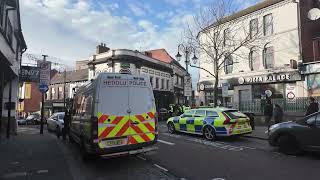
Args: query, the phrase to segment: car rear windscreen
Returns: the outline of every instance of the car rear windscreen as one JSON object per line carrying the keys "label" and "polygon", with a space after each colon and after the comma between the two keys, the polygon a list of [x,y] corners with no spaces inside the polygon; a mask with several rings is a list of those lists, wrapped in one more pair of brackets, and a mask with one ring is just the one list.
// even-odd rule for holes
{"label": "car rear windscreen", "polygon": [[246,118],[248,117],[244,114],[238,111],[234,110],[230,110],[228,111],[224,111],[224,113],[230,117],[232,119],[242,118]]}

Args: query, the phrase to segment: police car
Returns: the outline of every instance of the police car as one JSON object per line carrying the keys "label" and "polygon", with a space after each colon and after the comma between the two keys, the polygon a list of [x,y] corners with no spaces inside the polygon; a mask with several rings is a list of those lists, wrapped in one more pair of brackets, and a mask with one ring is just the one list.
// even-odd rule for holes
{"label": "police car", "polygon": [[227,136],[247,134],[252,132],[252,129],[250,125],[250,119],[246,115],[242,113],[237,110],[225,108],[200,108],[198,109],[192,109],[179,116],[169,118],[167,121],[167,125],[169,133],[173,133],[177,131],[189,133],[194,134],[198,134],[203,135],[206,139],[211,140],[215,140],[217,136]]}

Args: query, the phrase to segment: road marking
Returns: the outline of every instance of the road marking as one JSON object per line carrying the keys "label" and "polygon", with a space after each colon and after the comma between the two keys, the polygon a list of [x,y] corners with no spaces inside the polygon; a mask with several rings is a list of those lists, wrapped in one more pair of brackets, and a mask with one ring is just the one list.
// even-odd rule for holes
{"label": "road marking", "polygon": [[222,143],[213,142],[205,140],[196,139],[192,138],[188,138],[187,140],[190,141],[195,142],[206,145],[222,149],[226,150],[235,151],[241,151],[245,148],[230,145],[220,144]]}
{"label": "road marking", "polygon": [[16,172],[14,173],[6,174],[2,177],[5,178],[14,178],[23,176],[27,176],[27,172]]}
{"label": "road marking", "polygon": [[37,173],[39,174],[48,173],[48,170],[38,170]]}
{"label": "road marking", "polygon": [[182,136],[179,135],[166,133],[161,133],[161,134],[171,137],[180,138]]}
{"label": "road marking", "polygon": [[175,145],[175,143],[169,142],[162,140],[158,139],[158,142],[169,145],[173,145],[171,146]]}
{"label": "road marking", "polygon": [[16,165],[20,163],[18,162],[11,162],[12,165]]}
{"label": "road marking", "polygon": [[145,161],[146,161],[146,158],[145,158],[141,156],[137,155],[136,157]]}
{"label": "road marking", "polygon": [[211,180],[225,180],[227,179],[221,178],[214,178]]}
{"label": "road marking", "polygon": [[153,165],[160,169],[166,172],[167,172],[169,171],[165,168],[160,166],[161,165],[155,164]]}

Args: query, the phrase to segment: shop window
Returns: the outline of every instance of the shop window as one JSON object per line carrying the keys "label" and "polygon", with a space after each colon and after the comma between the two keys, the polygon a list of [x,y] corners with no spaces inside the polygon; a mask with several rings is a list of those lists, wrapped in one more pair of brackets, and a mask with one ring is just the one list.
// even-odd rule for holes
{"label": "shop window", "polygon": [[228,55],[225,59],[225,63],[224,61],[225,67],[225,73],[228,74],[232,73],[233,69],[233,59],[231,55]]}
{"label": "shop window", "polygon": [[274,50],[273,46],[269,46],[268,44],[266,45],[265,46],[263,50],[263,61],[265,69],[269,69],[274,67]]}
{"label": "shop window", "polygon": [[250,30],[250,38],[256,37],[254,36],[258,34],[258,20],[256,17],[254,20],[253,18],[250,22],[250,28],[249,26]]}
{"label": "shop window", "polygon": [[260,60],[258,51],[256,49],[252,48],[250,51],[249,56],[249,67],[251,71],[254,71],[259,69],[260,64]]}
{"label": "shop window", "polygon": [[269,35],[273,34],[273,18],[272,14],[267,14],[269,15],[265,15],[263,18],[264,31],[264,35],[266,36],[270,36]]}
{"label": "shop window", "polygon": [[314,61],[320,61],[320,37],[318,38],[313,40],[313,47]]}

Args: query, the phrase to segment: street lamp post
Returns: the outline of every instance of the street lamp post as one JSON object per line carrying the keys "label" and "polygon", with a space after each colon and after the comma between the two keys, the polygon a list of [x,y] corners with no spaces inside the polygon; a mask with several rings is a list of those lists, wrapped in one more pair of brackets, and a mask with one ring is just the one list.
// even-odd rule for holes
{"label": "street lamp post", "polygon": [[[187,74],[188,75],[189,75],[188,68],[189,65],[191,65],[190,59],[190,55],[193,54],[192,60],[194,64],[196,64],[198,59],[196,56],[195,49],[194,47],[190,46],[186,46],[182,44],[179,44],[178,47],[178,52],[176,56],[177,61],[180,61],[182,56],[180,53],[180,51],[184,54],[185,58],[185,63]],[[185,93],[185,78],[184,76],[184,80],[183,89],[184,93],[185,103],[189,104],[188,99],[188,98]]]}

